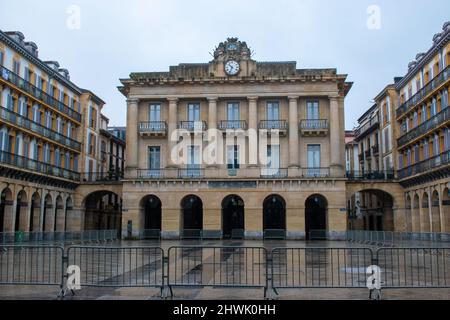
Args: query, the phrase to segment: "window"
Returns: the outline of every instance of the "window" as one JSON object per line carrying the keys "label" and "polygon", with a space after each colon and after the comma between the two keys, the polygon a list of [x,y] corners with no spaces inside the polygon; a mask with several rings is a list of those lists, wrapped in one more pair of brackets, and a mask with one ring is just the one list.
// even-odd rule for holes
{"label": "window", "polygon": [[435,98],[433,98],[432,101],[431,108],[431,112],[430,117],[432,117],[436,115],[437,111],[437,103]]}
{"label": "window", "polygon": [[36,104],[33,108],[33,121],[40,124],[41,122],[41,115],[39,111],[39,106],[37,105]]}
{"label": "window", "polygon": [[385,141],[384,145],[385,149],[384,151],[385,153],[390,151],[391,149],[390,138],[390,134],[389,129],[386,129],[384,132],[384,137]]}
{"label": "window", "polygon": [[43,159],[45,163],[50,163],[51,158],[50,155],[50,146],[47,144],[45,144],[44,147],[44,157]]}
{"label": "window", "polygon": [[74,171],[78,171],[78,157],[76,154],[74,157],[74,162],[73,169]]}
{"label": "window", "polygon": [[320,145],[308,145],[307,150],[307,164],[308,168],[320,168],[321,164]]}
{"label": "window", "polygon": [[269,102],[268,101],[266,110],[267,114],[267,120],[271,121],[272,120],[279,120],[279,103],[277,102]]}
{"label": "window", "polygon": [[3,51],[0,51],[0,65],[4,65],[4,55]]}
{"label": "window", "polygon": [[307,104],[307,119],[310,120],[318,120],[320,116],[319,113],[319,105],[318,101],[308,101]]}
{"label": "window", "polygon": [[159,173],[159,169],[161,168],[160,157],[161,152],[160,151],[160,147],[158,146],[150,146],[148,150],[149,154],[148,163],[148,169],[149,169],[151,173]]}
{"label": "window", "polygon": [[56,149],[55,152],[55,160],[54,162],[56,167],[60,167],[60,162],[61,160],[60,153],[59,149]]}
{"label": "window", "polygon": [[240,165],[239,164],[239,146],[237,145],[233,145],[231,146],[227,146],[227,165],[228,169],[239,169]]}
{"label": "window", "polygon": [[14,60],[13,61],[13,72],[18,75],[20,76],[20,63],[18,61]]}
{"label": "window", "polygon": [[444,109],[448,107],[448,93],[447,89],[443,91],[442,90],[441,97],[441,103],[442,109]]}
{"label": "window", "polygon": [[58,117],[56,121],[56,128],[58,133],[61,133],[62,131],[62,122],[61,118]]}
{"label": "window", "polygon": [[161,105],[159,104],[150,104],[149,109],[149,121],[152,122],[159,122],[161,119]]}
{"label": "window", "polygon": [[193,169],[201,167],[200,166],[200,147],[198,146],[188,146],[188,153],[187,162],[188,168],[193,168]]}
{"label": "window", "polygon": [[195,122],[201,121],[200,120],[200,104],[195,103],[192,103],[188,104],[188,121]]}
{"label": "window", "polygon": [[71,138],[72,134],[72,125],[69,121],[67,127],[67,132],[66,134],[68,138]]}
{"label": "window", "polygon": [[228,121],[239,121],[240,119],[240,107],[239,103],[235,102],[231,103],[228,103],[227,108],[227,117]]}
{"label": "window", "polygon": [[26,66],[24,69],[24,77],[25,81],[28,81],[29,83],[30,79],[30,71]]}
{"label": "window", "polygon": [[36,85],[39,90],[42,90],[43,88],[43,82],[42,78],[38,75],[36,77]]}
{"label": "window", "polygon": [[70,154],[67,152],[65,155],[65,159],[64,168],[68,170],[70,169]]}
{"label": "window", "polygon": [[50,129],[52,128],[52,115],[50,111],[46,111],[45,114],[45,126]]}
{"label": "window", "polygon": [[13,97],[9,94],[7,94],[7,107],[6,105],[7,109],[8,109],[12,111],[14,110],[14,104]]}

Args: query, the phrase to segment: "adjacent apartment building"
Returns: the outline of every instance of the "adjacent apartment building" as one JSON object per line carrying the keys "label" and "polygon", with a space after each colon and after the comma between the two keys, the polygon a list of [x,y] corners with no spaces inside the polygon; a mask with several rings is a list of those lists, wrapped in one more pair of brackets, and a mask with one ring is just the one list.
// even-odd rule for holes
{"label": "adjacent apartment building", "polygon": [[[101,112],[104,102],[89,90],[82,89],[72,82],[68,70],[63,68],[55,61],[42,61],[39,57],[37,44],[27,41],[21,32],[0,32],[0,221],[0,232],[29,231],[35,232],[44,231],[49,232],[71,230],[79,230],[84,216],[74,207],[79,185],[87,180],[93,180],[92,173],[101,172],[102,164],[102,156],[99,145],[101,135],[100,124]],[[124,142],[119,142],[120,147],[117,153],[123,159]]]}
{"label": "adjacent apartment building", "polygon": [[123,188],[123,232],[133,236],[146,229],[164,237],[197,237],[201,234],[227,238],[234,237],[279,237],[301,238],[308,237],[311,230],[346,231],[345,170],[345,147],[344,100],[352,85],[344,74],[338,74],[335,69],[297,69],[296,62],[257,62],[246,43],[231,37],[214,49],[214,59],[208,63],[174,65],[166,72],[133,72],[128,79],[122,79],[119,90],[127,99],[127,163]]}
{"label": "adjacent apartment building", "polygon": [[[408,231],[421,232],[450,232],[450,166],[449,162],[450,148],[450,111],[449,104],[450,70],[450,21],[443,25],[442,31],[433,37],[433,44],[427,52],[417,54],[416,59],[408,64],[408,73],[403,77],[394,79],[394,83],[386,86],[375,98],[375,103],[359,120],[359,125],[356,129],[355,140],[358,144],[359,152],[359,166],[353,167],[353,172],[363,175],[366,180],[383,179],[399,183],[404,189],[405,212],[404,229]],[[379,216],[382,212],[380,194],[377,194],[374,202],[361,195],[360,207],[368,209],[362,220],[367,219],[368,223],[360,224],[361,229],[382,230],[386,227],[377,225],[376,219],[367,218],[374,213]],[[347,144],[346,149],[354,148],[353,144]]]}

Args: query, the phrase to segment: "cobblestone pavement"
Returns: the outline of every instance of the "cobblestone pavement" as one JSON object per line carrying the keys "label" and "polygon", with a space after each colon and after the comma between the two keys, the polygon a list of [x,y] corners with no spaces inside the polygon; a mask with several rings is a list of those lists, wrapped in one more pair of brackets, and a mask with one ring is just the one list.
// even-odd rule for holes
{"label": "cobblestone pavement", "polygon": [[[364,245],[342,241],[317,241],[313,242],[295,241],[205,241],[201,242],[195,241],[130,241],[96,244],[90,244],[90,246],[119,247],[135,247],[158,246],[162,247],[167,255],[168,247],[181,245],[190,246],[198,245],[209,246],[258,247],[264,247],[268,250],[275,248],[348,248],[369,247]],[[148,288],[108,288],[84,287],[73,296],[69,293],[64,299],[71,300],[160,300],[160,289]],[[310,300],[327,299],[332,300],[336,299],[343,300],[368,300],[368,289],[355,288],[351,289],[332,289],[322,288],[320,289],[289,289],[279,290],[279,296],[270,291],[267,297],[277,300]],[[235,288],[231,289],[204,287],[206,288],[173,288],[174,299],[217,300],[228,300],[232,299],[242,300],[255,299],[259,300],[264,299],[264,289],[249,289]],[[17,286],[1,285],[0,290],[0,300],[11,299],[17,300],[26,299],[41,299],[50,300],[57,299],[58,286]],[[429,300],[450,300],[450,289],[390,289],[382,291],[382,299],[391,300],[407,299],[412,300],[422,299]]]}

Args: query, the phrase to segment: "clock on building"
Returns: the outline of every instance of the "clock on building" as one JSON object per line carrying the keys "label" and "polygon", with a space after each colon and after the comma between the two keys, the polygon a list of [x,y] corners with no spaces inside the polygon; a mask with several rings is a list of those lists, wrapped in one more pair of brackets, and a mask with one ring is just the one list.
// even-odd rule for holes
{"label": "clock on building", "polygon": [[240,70],[240,66],[238,62],[234,60],[231,60],[225,63],[225,71],[227,74],[232,76],[238,74]]}

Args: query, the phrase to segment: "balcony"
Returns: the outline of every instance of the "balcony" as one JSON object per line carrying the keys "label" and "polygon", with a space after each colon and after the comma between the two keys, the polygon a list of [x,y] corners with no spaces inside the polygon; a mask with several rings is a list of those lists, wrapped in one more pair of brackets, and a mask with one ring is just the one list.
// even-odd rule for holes
{"label": "balcony", "polygon": [[372,171],[368,172],[362,171],[350,171],[346,173],[347,178],[352,181],[361,181],[382,180],[393,180],[395,179],[395,175],[393,170],[389,170],[385,171]]}
{"label": "balcony", "polygon": [[259,129],[262,130],[266,130],[270,133],[277,133],[280,135],[285,136],[287,133],[288,126],[287,121],[283,120],[264,120],[259,123]]}
{"label": "balcony", "polygon": [[368,122],[362,126],[359,127],[355,132],[355,139],[356,141],[360,141],[363,137],[372,132],[379,127],[380,124],[378,115],[377,115],[374,117]]}
{"label": "balcony", "polygon": [[397,140],[399,149],[400,148],[412,142],[419,137],[437,128],[448,121],[450,118],[450,107],[447,107],[439,113],[417,127],[412,129]]}
{"label": "balcony", "polygon": [[81,143],[78,142],[42,125],[29,119],[10,110],[0,106],[0,119],[6,122],[19,127],[26,129],[44,137],[64,145],[68,147],[76,150],[81,152]]}
{"label": "balcony", "polygon": [[121,171],[109,171],[107,172],[93,172],[83,173],[81,174],[81,178],[83,182],[92,183],[103,183],[114,182],[118,182],[122,180],[125,174]]}
{"label": "balcony", "polygon": [[188,168],[184,169],[179,169],[178,172],[178,178],[183,179],[199,179],[204,178],[205,174],[204,169],[198,168]]}
{"label": "balcony", "polygon": [[364,154],[362,153],[361,152],[358,156],[360,162],[363,162],[364,160]]}
{"label": "balcony", "polygon": [[442,71],[434,78],[414,95],[412,97],[397,108],[396,114],[398,118],[405,114],[427,96],[448,80],[450,76],[450,66],[448,66]]}
{"label": "balcony", "polygon": [[374,156],[379,155],[379,151],[380,149],[378,144],[371,147],[372,150],[372,153]]}
{"label": "balcony", "polygon": [[329,125],[328,120],[310,119],[306,119],[301,121],[299,127],[302,135],[305,136],[326,136],[328,133],[329,129]]}
{"label": "balcony", "polygon": [[80,177],[79,173],[74,171],[58,167],[53,165],[28,158],[10,153],[5,151],[0,151],[0,163],[22,169],[28,170],[33,172],[51,176],[70,180],[79,181]]}
{"label": "balcony", "polygon": [[46,93],[32,84],[11,71],[0,65],[0,78],[12,84],[23,91],[46,104],[58,110],[62,113],[70,117],[76,121],[81,123],[81,114]]}
{"label": "balcony", "polygon": [[262,168],[261,171],[261,175],[260,177],[264,179],[274,179],[287,178],[288,176],[288,169],[276,168]]}
{"label": "balcony", "polygon": [[400,179],[404,179],[422,173],[426,173],[442,166],[450,164],[449,158],[450,160],[450,151],[447,151],[439,155],[410,166],[406,168],[402,169],[398,171],[398,175]]}
{"label": "balcony", "polygon": [[371,152],[370,150],[366,150],[364,154],[365,154],[365,158],[368,159],[372,157]]}
{"label": "balcony", "polygon": [[160,121],[153,121],[149,122],[140,122],[139,125],[139,132],[142,137],[165,137],[167,133],[167,126],[166,122]]}
{"label": "balcony", "polygon": [[325,178],[330,177],[330,168],[303,168],[302,171],[302,177],[309,178]]}
{"label": "balcony", "polygon": [[180,121],[178,125],[178,129],[184,130],[188,131],[192,133],[202,133],[206,131],[207,129],[207,125],[205,121]]}
{"label": "balcony", "polygon": [[219,130],[232,132],[238,130],[247,130],[247,122],[243,120],[224,120],[219,122]]}

